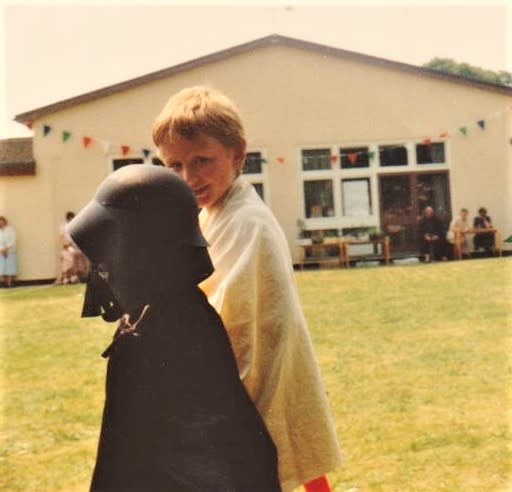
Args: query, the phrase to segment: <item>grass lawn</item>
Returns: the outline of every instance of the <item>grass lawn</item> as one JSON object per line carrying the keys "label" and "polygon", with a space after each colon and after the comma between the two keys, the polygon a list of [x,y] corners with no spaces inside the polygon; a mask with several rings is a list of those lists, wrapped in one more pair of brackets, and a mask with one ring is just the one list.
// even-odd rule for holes
{"label": "grass lawn", "polygon": [[[334,491],[446,492],[512,491],[512,476],[510,412],[512,301],[512,257],[458,262],[343,270],[297,271],[300,294],[309,324],[345,455],[345,465],[329,476]],[[0,416],[0,492],[87,492],[94,460],[102,408],[105,362],[99,354],[109,341],[114,328],[98,320],[80,320],[83,286],[45,286],[0,290],[0,351],[1,363],[0,394],[2,409]]]}

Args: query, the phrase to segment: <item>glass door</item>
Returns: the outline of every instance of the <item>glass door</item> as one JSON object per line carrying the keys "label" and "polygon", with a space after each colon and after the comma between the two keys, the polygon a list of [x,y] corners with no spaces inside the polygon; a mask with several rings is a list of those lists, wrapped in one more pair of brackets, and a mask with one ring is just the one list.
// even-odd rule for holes
{"label": "glass door", "polygon": [[415,234],[417,219],[415,203],[413,197],[412,174],[401,174],[399,175],[381,175],[379,178],[379,187],[381,218],[381,228],[384,234],[390,236],[391,250],[394,252],[414,251],[416,248],[416,241]]}
{"label": "glass door", "polygon": [[381,221],[381,230],[391,238],[391,252],[416,253],[418,249],[417,230],[418,221],[425,207],[432,206],[437,214],[447,226],[450,220],[451,212],[449,190],[449,180],[447,172],[431,173],[413,173],[387,174],[379,176],[379,190]]}

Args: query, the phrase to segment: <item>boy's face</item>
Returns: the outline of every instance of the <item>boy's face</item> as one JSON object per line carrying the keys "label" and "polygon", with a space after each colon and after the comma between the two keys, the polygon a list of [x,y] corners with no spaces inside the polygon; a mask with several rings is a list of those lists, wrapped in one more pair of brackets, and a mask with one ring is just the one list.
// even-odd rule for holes
{"label": "boy's face", "polygon": [[205,135],[200,135],[192,139],[176,136],[161,144],[158,148],[161,159],[165,165],[175,171],[193,190],[200,208],[213,206],[225,195],[236,177],[243,163],[245,149],[227,148],[216,139]]}

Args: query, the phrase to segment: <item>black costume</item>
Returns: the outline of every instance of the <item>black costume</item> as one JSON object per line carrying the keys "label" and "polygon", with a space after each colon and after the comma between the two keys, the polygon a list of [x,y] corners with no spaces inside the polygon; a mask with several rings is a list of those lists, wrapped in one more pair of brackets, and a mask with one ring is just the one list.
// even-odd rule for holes
{"label": "black costume", "polygon": [[232,348],[220,318],[196,284],[212,273],[212,266],[197,224],[197,206],[191,189],[171,171],[157,166],[131,165],[114,172],[102,183],[94,199],[68,226],[73,239],[94,265],[84,305],[84,316],[103,314],[107,320],[117,319],[124,313],[112,343],[103,353],[108,359],[105,405],[97,459],[91,486],[91,492],[279,492],[276,449],[259,415],[240,380]]}
{"label": "black costume", "polygon": [[[439,259],[446,255],[446,251],[445,232],[443,222],[437,217],[434,215],[430,217],[423,217],[419,220],[418,227],[418,236],[420,249],[420,253],[426,255],[430,255],[434,258]],[[437,239],[433,240],[427,240],[425,235],[437,236]]]}

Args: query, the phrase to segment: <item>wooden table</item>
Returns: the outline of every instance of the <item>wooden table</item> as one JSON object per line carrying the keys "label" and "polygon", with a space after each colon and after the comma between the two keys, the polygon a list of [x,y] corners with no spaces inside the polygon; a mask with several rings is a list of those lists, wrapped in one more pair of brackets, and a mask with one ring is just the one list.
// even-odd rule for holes
{"label": "wooden table", "polygon": [[382,251],[381,255],[383,258],[386,265],[390,264],[391,259],[390,244],[390,239],[388,236],[382,237],[384,238],[373,240],[355,240],[340,239],[340,265],[344,266],[348,268],[350,265],[350,253],[349,249],[351,245],[381,245]]}
{"label": "wooden table", "polygon": [[468,234],[494,233],[494,250],[500,257],[502,254],[501,241],[501,237],[499,231],[494,228],[474,228],[463,231],[461,230],[455,230],[454,241],[454,254],[455,258],[460,260],[462,258],[463,248],[464,236]]}

